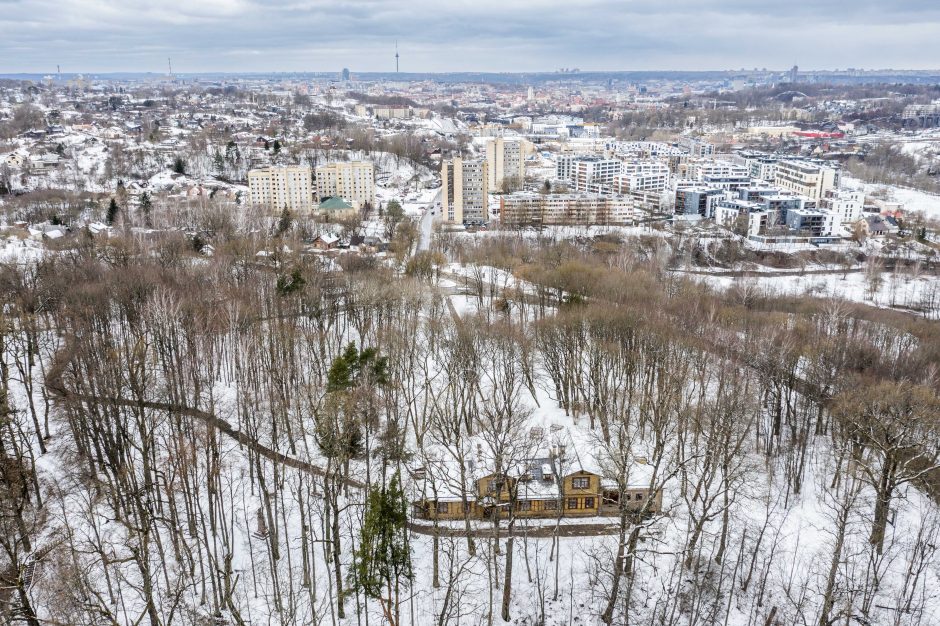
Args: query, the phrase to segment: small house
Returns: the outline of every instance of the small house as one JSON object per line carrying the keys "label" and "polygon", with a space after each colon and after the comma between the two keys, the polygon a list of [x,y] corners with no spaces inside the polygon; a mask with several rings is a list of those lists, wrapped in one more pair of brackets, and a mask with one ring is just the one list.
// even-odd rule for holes
{"label": "small house", "polygon": [[336,249],[339,245],[339,237],[331,234],[320,234],[313,240],[312,244],[315,249],[322,250],[327,250]]}

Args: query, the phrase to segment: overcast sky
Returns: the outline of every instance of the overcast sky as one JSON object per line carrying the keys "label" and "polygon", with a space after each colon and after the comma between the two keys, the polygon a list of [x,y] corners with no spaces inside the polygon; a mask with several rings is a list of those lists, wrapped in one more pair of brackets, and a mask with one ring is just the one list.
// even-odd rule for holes
{"label": "overcast sky", "polygon": [[564,67],[598,70],[725,69],[747,67],[826,69],[854,67],[932,69],[940,67],[940,2],[933,0],[247,0],[0,0],[0,73],[53,72],[59,63],[63,72],[165,71],[169,56],[176,72],[235,71],[337,71],[345,66],[354,71],[394,71],[394,41],[399,41],[402,71],[549,71]]}

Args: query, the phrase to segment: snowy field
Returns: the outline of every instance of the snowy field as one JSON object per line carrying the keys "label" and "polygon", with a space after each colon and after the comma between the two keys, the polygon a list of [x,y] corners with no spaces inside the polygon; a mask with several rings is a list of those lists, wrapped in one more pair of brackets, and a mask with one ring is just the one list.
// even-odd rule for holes
{"label": "snowy field", "polygon": [[796,275],[731,277],[727,276],[712,276],[705,274],[688,274],[691,278],[725,289],[735,286],[758,290],[771,294],[786,296],[809,296],[823,298],[837,298],[887,308],[895,308],[920,311],[925,301],[936,302],[940,291],[940,277],[933,275],[924,275],[913,277],[905,273],[881,272],[880,278],[873,280],[865,271],[853,271],[845,273],[836,270],[836,273]]}
{"label": "snowy field", "polygon": [[929,219],[940,220],[940,196],[922,191],[890,185],[886,185],[871,183],[866,183],[848,176],[842,176],[842,187],[853,190],[861,190],[868,194],[876,193],[886,194],[889,199],[902,203],[904,212],[922,212]]}

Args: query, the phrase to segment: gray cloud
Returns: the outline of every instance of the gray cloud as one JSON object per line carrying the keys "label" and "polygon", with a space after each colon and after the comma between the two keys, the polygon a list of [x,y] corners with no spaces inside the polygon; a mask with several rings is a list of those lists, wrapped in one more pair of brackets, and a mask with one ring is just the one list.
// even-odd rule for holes
{"label": "gray cloud", "polygon": [[541,0],[196,0],[168,3],[139,0],[0,0],[0,72],[49,72],[59,63],[65,72],[163,71],[170,55],[178,72],[336,70],[344,66],[363,71],[387,71],[394,68],[394,42],[398,39],[404,71],[534,71],[576,66],[585,69],[718,69],[744,67],[786,67],[795,62],[804,67],[932,68],[940,57],[940,4],[923,0],[859,0],[850,4],[840,0],[794,0],[784,3],[749,0]]}

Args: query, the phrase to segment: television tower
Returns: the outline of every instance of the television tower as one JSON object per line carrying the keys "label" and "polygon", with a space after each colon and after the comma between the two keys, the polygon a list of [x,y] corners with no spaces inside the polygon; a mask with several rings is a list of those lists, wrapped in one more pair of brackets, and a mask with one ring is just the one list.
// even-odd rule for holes
{"label": "television tower", "polygon": [[400,72],[399,71],[399,57],[397,41],[396,39],[395,45],[395,49],[396,69],[396,73]]}
{"label": "television tower", "polygon": [[173,78],[172,66],[171,62],[171,58],[168,57],[168,76],[171,81]]}

